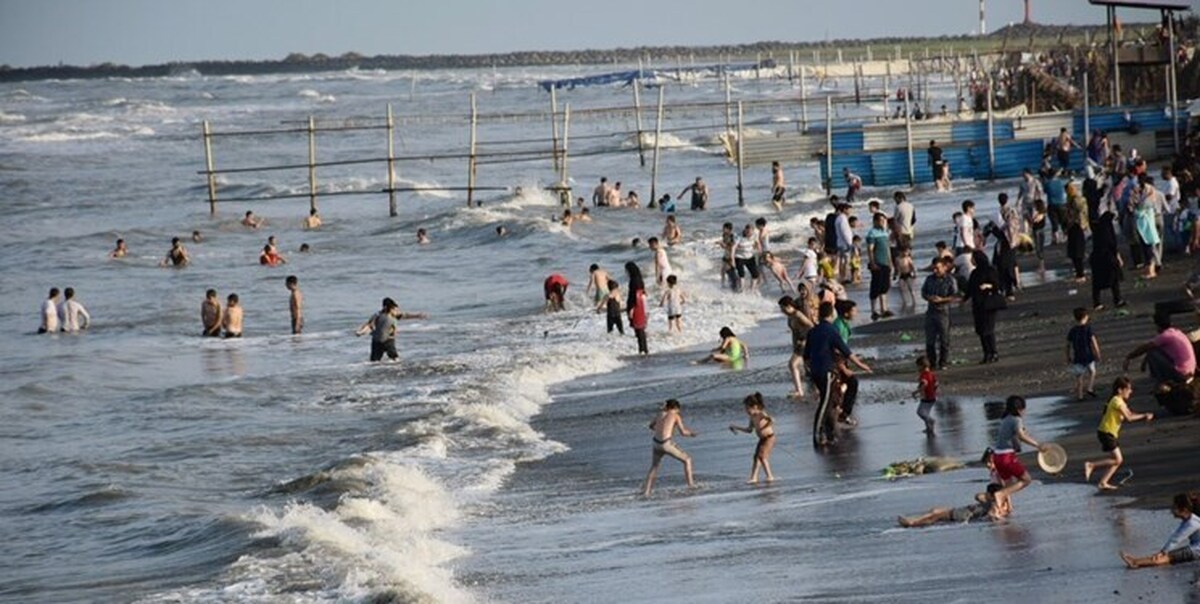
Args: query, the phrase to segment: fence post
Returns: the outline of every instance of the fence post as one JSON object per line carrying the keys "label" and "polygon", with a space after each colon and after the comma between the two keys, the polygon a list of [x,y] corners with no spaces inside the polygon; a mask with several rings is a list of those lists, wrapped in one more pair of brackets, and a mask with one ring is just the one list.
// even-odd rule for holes
{"label": "fence post", "polygon": [[993,82],[991,77],[988,78],[987,113],[987,125],[988,143],[989,165],[989,180],[995,180],[995,152],[994,129],[993,94]]}
{"label": "fence post", "polygon": [[651,180],[651,201],[657,201],[657,192],[656,187],[660,152],[659,154],[663,115],[663,110],[664,94],[665,88],[660,86],[659,89],[655,136],[653,152]]}
{"label": "fence post", "polygon": [[744,164],[743,159],[743,102],[739,100],[737,106],[737,180],[738,202],[739,206],[744,206],[743,168]]}
{"label": "fence post", "polygon": [[556,87],[551,86],[550,95],[552,135],[552,163],[555,171],[560,171],[559,158],[559,148],[558,135],[557,112]]}
{"label": "fence post", "polygon": [[1084,133],[1085,137],[1089,137],[1091,132],[1090,125],[1090,102],[1089,79],[1086,68],[1082,73],[1083,112],[1084,128]]}
{"label": "fence post", "polygon": [[731,88],[730,77],[728,71],[725,71],[724,75],[725,93],[725,131],[727,138],[732,129],[731,104]]}
{"label": "fence post", "polygon": [[207,184],[208,196],[210,207],[210,215],[216,215],[216,176],[214,172],[214,164],[211,140],[212,136],[209,121],[205,119],[202,123],[203,140],[204,144],[207,176]]}
{"label": "fence post", "polygon": [[476,96],[471,92],[470,99],[471,110],[470,121],[469,154],[468,165],[467,203],[468,207],[472,207],[476,175],[476,153],[477,131],[477,113]]}
{"label": "fence post", "polygon": [[1176,42],[1174,34],[1174,11],[1163,11],[1169,26],[1168,50],[1170,57],[1168,66],[1169,100],[1171,111],[1171,120],[1174,150],[1177,155],[1180,150],[1180,139],[1177,116],[1178,106],[1177,72],[1176,53]]}
{"label": "fence post", "polygon": [[309,184],[310,210],[317,210],[317,201],[316,160],[315,119],[309,115],[307,130],[308,134],[308,174]]}
{"label": "fence post", "polygon": [[395,186],[394,136],[394,124],[392,103],[387,103],[387,178],[389,202],[389,216],[394,217],[398,216]]}
{"label": "fence post", "polygon": [[568,101],[564,108],[562,150],[561,173],[561,178],[560,187],[564,188],[560,191],[560,195],[567,193],[565,198],[567,207],[570,207],[572,201],[569,192],[569,188],[568,184],[569,180],[568,165],[569,147],[570,105]]}
{"label": "fence post", "polygon": [[826,188],[827,194],[831,193],[832,189],[833,173],[833,155],[832,132],[833,125],[832,102],[832,97],[827,95],[826,98],[826,157],[827,161]]}
{"label": "fence post", "polygon": [[909,95],[905,93],[904,98],[905,124],[907,157],[910,188],[915,186],[915,167],[912,135],[911,114]]}
{"label": "fence post", "polygon": [[801,65],[799,74],[800,86],[801,116],[801,121],[802,131],[806,133],[807,129],[808,114],[807,111],[807,89],[804,71],[804,67]]}
{"label": "fence post", "polygon": [[[639,88],[640,89],[639,81],[636,77],[633,81],[633,91],[635,114],[635,121],[637,133],[637,144],[640,166],[644,168],[645,164],[643,137],[643,127]],[[564,133],[564,148],[566,143]]]}

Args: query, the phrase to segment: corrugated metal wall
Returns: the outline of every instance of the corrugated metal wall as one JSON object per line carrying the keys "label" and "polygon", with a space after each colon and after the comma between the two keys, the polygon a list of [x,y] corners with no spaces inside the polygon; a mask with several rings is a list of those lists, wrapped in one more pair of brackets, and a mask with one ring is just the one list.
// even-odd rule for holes
{"label": "corrugated metal wall", "polygon": [[[1026,168],[1040,168],[1045,145],[1058,136],[1061,128],[1069,128],[1080,145],[1086,145],[1087,135],[1083,130],[1082,112],[1055,112],[1030,116],[995,119],[993,125],[995,152],[994,175],[989,169],[986,120],[956,121],[925,121],[913,123],[913,170],[916,183],[931,183],[932,177],[926,153],[929,140],[937,140],[950,164],[951,175],[954,180],[1017,177]],[[841,188],[843,168],[848,167],[860,176],[867,186],[909,185],[909,168],[906,131],[902,121],[848,128],[835,128],[832,137],[834,190]],[[1090,113],[1089,126],[1111,132],[1110,139],[1116,142],[1137,142],[1142,155],[1150,159],[1170,150],[1172,122],[1161,107],[1103,109]],[[772,161],[795,163],[819,157],[822,176],[828,174],[825,156],[826,139],[824,129],[814,129],[805,134],[789,132],[773,137],[746,138],[744,148],[746,165],[768,164]],[[1084,153],[1077,151],[1071,154],[1070,170],[1081,171],[1085,166]],[[1139,131],[1136,135],[1128,133],[1132,124]]]}

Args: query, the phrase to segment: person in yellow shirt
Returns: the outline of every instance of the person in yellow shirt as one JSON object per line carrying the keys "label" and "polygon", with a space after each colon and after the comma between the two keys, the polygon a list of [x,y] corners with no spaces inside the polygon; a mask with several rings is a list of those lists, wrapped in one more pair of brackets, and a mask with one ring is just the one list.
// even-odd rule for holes
{"label": "person in yellow shirt", "polygon": [[1100,467],[1108,468],[1101,477],[1097,485],[1100,490],[1115,490],[1116,487],[1109,482],[1123,462],[1123,458],[1118,439],[1122,422],[1131,422],[1140,420],[1151,421],[1154,417],[1153,413],[1133,413],[1126,404],[1132,395],[1132,384],[1129,378],[1122,376],[1113,381],[1112,396],[1106,405],[1097,433],[1103,451],[1110,454],[1108,458],[1084,462],[1085,480],[1089,480],[1094,470]]}

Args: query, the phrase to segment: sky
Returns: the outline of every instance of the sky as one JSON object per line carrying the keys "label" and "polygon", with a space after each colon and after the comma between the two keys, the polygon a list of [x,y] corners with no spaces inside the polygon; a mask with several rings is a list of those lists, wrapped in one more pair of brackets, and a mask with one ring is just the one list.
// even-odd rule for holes
{"label": "sky", "polygon": [[[0,64],[21,67],[59,64],[88,65],[107,62],[136,65],[195,60],[280,59],[291,53],[338,55],[352,51],[362,54],[482,54],[529,50],[573,50],[642,46],[736,44],[768,40],[818,41],[827,39],[971,34],[980,28],[977,0],[274,0],[0,0]],[[1033,20],[1046,24],[1096,24],[1104,22],[1104,10],[1081,0],[1033,0]],[[988,31],[1022,20],[1023,0],[986,0]],[[1121,11],[1123,21],[1155,20],[1154,11]],[[1199,12],[1200,0],[1182,0]]]}

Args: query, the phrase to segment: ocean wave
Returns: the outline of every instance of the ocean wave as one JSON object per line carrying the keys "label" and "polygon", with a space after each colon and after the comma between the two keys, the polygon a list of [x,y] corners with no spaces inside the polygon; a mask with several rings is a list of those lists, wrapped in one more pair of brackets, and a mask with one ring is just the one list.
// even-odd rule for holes
{"label": "ocean wave", "polygon": [[22,123],[26,121],[26,116],[22,114],[11,114],[0,110],[0,124]]}

